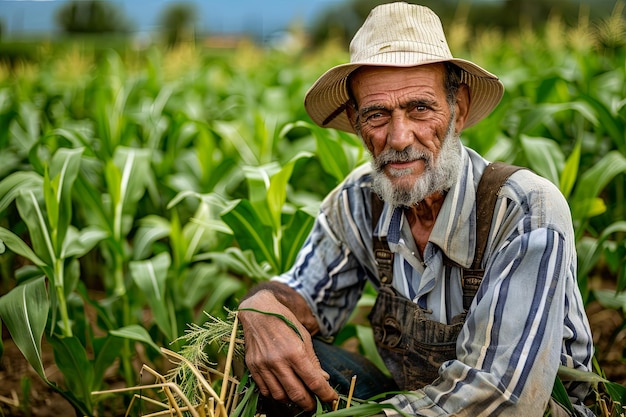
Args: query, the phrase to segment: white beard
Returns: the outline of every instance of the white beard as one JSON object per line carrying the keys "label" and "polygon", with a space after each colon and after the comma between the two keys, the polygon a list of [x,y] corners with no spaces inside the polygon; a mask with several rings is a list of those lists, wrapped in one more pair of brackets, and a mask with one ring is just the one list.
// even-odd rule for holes
{"label": "white beard", "polygon": [[[411,146],[401,151],[390,149],[373,158],[371,162],[373,169],[372,175],[373,181],[373,189],[382,199],[393,207],[403,206],[408,207],[418,204],[428,196],[437,192],[445,192],[453,185],[461,168],[462,161],[461,154],[461,145],[459,137],[454,134],[454,116],[450,122],[437,159],[433,156],[432,152],[419,150]],[[425,165],[424,172],[416,179],[412,187],[397,186],[384,171],[384,166],[390,162],[404,162],[423,158]],[[401,177],[410,173],[410,169],[389,169],[388,172],[391,177]]]}

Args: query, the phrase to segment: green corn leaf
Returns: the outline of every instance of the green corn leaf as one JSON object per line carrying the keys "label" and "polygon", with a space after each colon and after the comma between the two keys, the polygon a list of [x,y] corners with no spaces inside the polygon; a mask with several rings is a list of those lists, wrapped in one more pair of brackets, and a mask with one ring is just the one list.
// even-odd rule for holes
{"label": "green corn leaf", "polygon": [[112,216],[110,212],[110,206],[104,204],[102,193],[97,184],[89,180],[83,176],[79,176],[74,183],[74,191],[77,196],[80,196],[80,202],[84,211],[89,213],[89,216],[85,219],[89,225],[93,225],[112,232]]}
{"label": "green corn leaf", "polygon": [[377,414],[384,414],[385,409],[397,411],[401,416],[409,417],[409,415],[396,409],[393,405],[385,403],[366,403],[326,413],[315,414],[315,417],[323,416],[326,417],[362,417],[371,416]]}
{"label": "green corn leaf", "polygon": [[254,417],[257,413],[257,408],[259,396],[259,391],[256,387],[256,384],[253,379],[249,377],[249,372],[247,369],[243,375],[239,384],[238,389],[239,394],[244,394],[234,411],[232,413],[230,417]]}
{"label": "green corn leaf", "polygon": [[46,169],[44,175],[43,189],[43,193],[45,204],[46,209],[48,216],[48,221],[50,225],[51,230],[58,230],[59,202],[56,197],[56,191],[58,187],[58,177],[55,181],[51,181],[50,178],[48,169]]}
{"label": "green corn leaf", "polygon": [[578,140],[570,156],[566,159],[564,167],[560,178],[559,187],[564,196],[568,199],[577,179],[581,155],[582,141]]}
{"label": "green corn leaf", "polygon": [[49,302],[44,276],[26,282],[19,285],[0,298],[0,317],[8,329],[15,343],[31,365],[43,380],[48,381],[43,367],[41,343],[42,336],[45,329],[49,307]]}
{"label": "green corn leaf", "polygon": [[239,279],[227,273],[218,265],[214,263],[198,262],[187,270],[184,276],[179,277],[178,282],[180,298],[179,302],[190,309],[194,309],[202,299],[208,297],[202,310],[206,311],[210,314],[216,311],[222,311],[227,299],[244,288],[244,283]]}
{"label": "green corn leaf", "polygon": [[[221,274],[219,275],[213,274],[211,278],[213,279],[211,291],[203,292],[197,292],[196,295],[206,294],[210,295],[204,304],[201,310],[211,313],[215,313],[222,310],[228,299],[241,291],[245,289],[241,280],[233,278],[232,276],[225,274]],[[189,292],[193,291],[194,287],[192,286]],[[194,304],[188,306],[191,308],[196,305]],[[184,302],[189,303],[189,300]],[[192,295],[188,298],[194,297]]]}
{"label": "green corn leaf", "polygon": [[39,175],[32,171],[19,171],[9,175],[0,182],[0,212],[4,212],[8,207],[17,197],[20,193],[28,191],[40,190],[44,179]]}
{"label": "green corn leaf", "polygon": [[620,384],[613,382],[607,381],[603,383],[606,390],[613,402],[615,409],[616,415],[622,416],[624,411],[624,405],[626,402],[626,387]]}
{"label": "green corn leaf", "polygon": [[133,258],[137,260],[147,258],[153,250],[153,245],[158,241],[167,237],[170,233],[170,225],[167,219],[154,215],[150,215],[139,220],[139,227],[134,237],[133,244],[134,248],[133,253]]}
{"label": "green corn leaf", "polygon": [[73,185],[78,175],[83,149],[63,149],[58,150],[53,156],[49,168],[45,173],[50,175],[50,179],[44,179],[44,193],[48,215],[48,219],[51,226],[52,230],[56,230],[56,239],[53,243],[55,248],[60,248],[65,238],[65,234],[72,218],[72,201],[71,201]]}
{"label": "green corn leaf", "polygon": [[120,169],[122,175],[120,185],[121,197],[124,205],[135,204],[144,194],[151,173],[150,158],[151,154],[148,149],[126,148],[117,148],[114,159],[116,164]]}
{"label": "green corn leaf", "polygon": [[[201,171],[200,178],[201,183],[204,184],[211,183],[208,189],[212,189],[215,185],[213,181],[213,168],[221,162],[214,158],[216,146],[215,136],[206,126],[198,122],[196,126],[198,133],[195,140],[195,147],[197,150],[197,154],[204,156],[198,158],[198,163]],[[229,170],[223,170],[215,173],[224,172]]]}
{"label": "green corn leaf", "polygon": [[377,349],[372,329],[370,326],[356,325],[356,329],[357,337],[359,341],[361,347],[366,357],[370,360],[377,366],[379,370],[385,374],[390,375],[388,370],[381,357]]}
{"label": "green corn leaf", "polygon": [[[600,385],[604,386],[604,390],[608,394],[618,415],[624,411],[622,405],[626,399],[626,387],[614,382],[609,381],[603,377],[593,372],[574,369],[560,365],[558,371],[558,375],[557,380],[568,381],[575,381],[588,383],[593,387],[595,391],[601,391]],[[565,400],[564,396],[567,397],[567,393],[562,393],[558,394],[557,401]],[[553,390],[553,397],[555,397],[555,393]]]}
{"label": "green corn leaf", "polygon": [[319,159],[325,171],[331,175],[338,181],[343,180],[353,167],[349,165],[346,152],[339,141],[330,138],[329,133],[321,133],[315,135]]}
{"label": "green corn leaf", "polygon": [[184,238],[182,231],[178,212],[174,210],[171,215],[169,226],[169,235],[171,251],[174,264],[174,269],[177,270],[181,269],[188,260],[186,257],[187,243]]}
{"label": "green corn leaf", "polygon": [[72,257],[82,257],[92,250],[97,244],[101,242],[109,236],[109,232],[98,227],[87,227],[79,231],[74,226],[68,226],[61,256],[62,259],[66,259]]}
{"label": "green corn leaf", "polygon": [[47,264],[35,254],[29,246],[21,239],[15,234],[9,230],[4,228],[0,227],[0,241],[13,252],[27,259],[37,266],[41,267],[45,267]]}
{"label": "green corn leaf", "polygon": [[176,336],[172,332],[172,328],[166,308],[167,302],[165,298],[167,273],[171,263],[171,259],[169,253],[164,252],[147,261],[134,261],[129,263],[129,267],[133,280],[147,299],[154,317],[154,321],[169,340],[174,340]]}
{"label": "green corn leaf", "polygon": [[46,136],[46,138],[51,138],[57,136],[67,139],[69,141],[77,148],[83,147],[88,151],[90,151],[91,142],[84,134],[77,130],[62,128],[57,128],[50,131]]}
{"label": "green corn leaf", "polygon": [[626,313],[626,293],[622,292],[621,293],[614,290],[610,290],[596,289],[598,290],[593,290],[593,294],[602,306],[609,309],[616,310],[620,310]]}
{"label": "green corn leaf", "polygon": [[530,137],[525,135],[521,135],[520,139],[523,148],[528,160],[531,169],[540,175],[549,180],[555,185],[559,186],[559,175],[563,168],[564,164],[564,157],[562,152],[558,145],[554,140],[538,137]]}
{"label": "green corn leaf", "polygon": [[232,231],[220,218],[214,218],[213,209],[208,205],[202,202],[194,215],[190,220],[183,228],[183,235],[186,241],[186,245],[185,260],[190,261],[195,254],[208,247],[214,247],[217,243],[219,234],[225,235],[228,241],[232,235]]}
{"label": "green corn leaf", "polygon": [[[241,132],[242,130],[242,121],[232,121],[216,120],[213,124],[214,132],[220,137],[224,139],[222,142],[225,146],[230,145],[233,151],[237,152],[238,159],[242,161],[245,166],[257,166],[259,163],[255,146],[252,140],[247,140]],[[232,150],[227,148],[222,150],[227,152]]]}
{"label": "green corn leaf", "polygon": [[[64,269],[63,280],[63,295],[66,300],[71,296],[72,292],[76,289],[77,285],[80,280],[80,264],[77,258],[73,258],[66,261],[66,265]],[[53,297],[53,307],[55,307],[55,303],[57,300]]]}
{"label": "green corn leaf", "polygon": [[555,114],[565,111],[573,111],[580,115],[589,122],[594,125],[598,125],[598,120],[592,107],[587,103],[583,101],[573,101],[575,102],[557,103],[541,103],[536,105],[529,111],[524,114],[520,124],[523,128],[522,133],[532,131],[537,125],[554,120]]}
{"label": "green corn leaf", "polygon": [[273,248],[273,238],[271,228],[263,223],[249,201],[245,200],[239,200],[234,202],[221,215],[223,220],[232,230],[242,250],[251,250],[255,255],[259,262],[267,261],[276,272],[279,267]]}
{"label": "green corn leaf", "polygon": [[569,398],[567,391],[564,386],[560,378],[556,376],[551,396],[555,400],[569,411],[572,415],[576,415],[576,414]]}
{"label": "green corn leaf", "polygon": [[[620,173],[626,172],[626,158],[616,151],[611,151],[605,155],[589,169],[580,176],[573,195],[569,200],[572,211],[572,216],[576,226],[580,225],[580,223],[590,217],[591,213],[596,213],[597,204],[596,199],[605,186],[611,181]],[[578,226],[576,232],[578,237],[582,234],[583,230]]]}
{"label": "green corn leaf", "polygon": [[304,243],[313,225],[315,218],[308,213],[298,209],[285,228],[281,242],[281,252],[282,256],[281,261],[281,269],[277,272],[282,273],[292,266],[295,261],[300,249]]}
{"label": "green corn leaf", "polygon": [[257,146],[257,155],[260,163],[269,163],[272,159],[275,140],[277,136],[275,132],[276,122],[276,117],[273,113],[263,114],[258,111],[254,111],[254,122],[255,142],[253,144]]}
{"label": "green corn leaf", "polygon": [[76,287],[76,291],[90,308],[95,312],[97,316],[97,320],[102,324],[102,328],[107,330],[115,328],[115,319],[112,315],[107,301],[102,301],[93,299],[91,295],[88,291],[83,281],[79,281]]}
{"label": "green corn leaf", "polygon": [[45,214],[40,205],[36,194],[32,191],[28,191],[19,195],[17,199],[17,207],[21,217],[28,227],[33,250],[47,265],[53,265],[56,259],[55,250],[53,246],[52,238],[49,233],[49,228],[47,223]]}
{"label": "green corn leaf", "polygon": [[280,171],[280,165],[273,163],[262,166],[248,166],[243,168],[248,188],[248,198],[258,217],[264,224],[269,226],[273,224],[272,215],[267,203],[268,194],[268,190],[271,184],[270,180],[276,173]]}
{"label": "green corn leaf", "polygon": [[13,138],[12,144],[18,148],[22,154],[28,154],[28,152],[36,144],[40,137],[40,130],[41,132],[40,122],[41,118],[38,107],[31,100],[22,100],[16,105],[19,121],[19,123],[11,123],[10,128],[10,137]]}
{"label": "green corn leaf", "polygon": [[253,252],[249,250],[243,251],[237,247],[230,247],[222,252],[211,252],[193,257],[195,262],[206,260],[210,260],[221,265],[226,269],[236,274],[246,276],[255,282],[259,282],[264,280],[268,280],[271,276],[270,269],[267,264],[260,265],[257,261]]}
{"label": "green corn leaf", "polygon": [[93,367],[87,356],[85,349],[76,337],[60,337],[54,336],[49,339],[54,351],[55,362],[64,376],[65,382],[70,392],[90,410],[92,409],[91,397],[91,393],[94,388],[94,376]]}
{"label": "green corn leaf", "polygon": [[604,243],[608,240],[610,236],[616,233],[626,233],[626,221],[618,221],[611,224],[603,230],[601,234],[596,240],[589,237],[585,238],[588,243],[581,248],[582,249],[579,254],[579,276],[584,276],[588,274],[596,264],[601,254]]}
{"label": "green corn leaf", "polygon": [[287,200],[287,191],[289,182],[294,170],[295,165],[302,159],[309,159],[310,155],[306,153],[299,153],[284,164],[280,170],[271,177],[266,199],[272,221],[273,230],[281,230],[281,219],[283,212],[283,208]]}
{"label": "green corn leaf", "polygon": [[187,198],[194,198],[202,201],[202,203],[219,210],[223,210],[227,205],[228,201],[223,197],[215,193],[202,194],[194,191],[186,190],[178,193],[167,205],[167,209],[171,209],[180,203]]}
{"label": "green corn leaf", "polygon": [[[626,119],[622,118],[622,123],[620,123],[620,118],[616,111],[611,109],[610,105],[606,105],[600,101],[595,97],[585,93],[586,92],[581,92],[581,98],[591,105],[598,117],[599,121],[598,125],[607,132],[617,148],[619,150],[624,154],[626,154],[626,142],[624,142],[625,126]],[[623,84],[623,81],[616,81],[618,82]]]}
{"label": "green corn leaf", "polygon": [[276,231],[281,229],[281,219],[283,208],[287,199],[287,189],[288,183],[293,171],[296,160],[292,160],[284,165],[281,170],[271,177],[269,186],[266,197],[267,204],[270,215],[271,223],[273,230]]}
{"label": "green corn leaf", "polygon": [[124,342],[120,337],[107,336],[102,338],[93,338],[93,342],[95,354],[94,353],[95,359],[93,366],[93,389],[96,390],[100,389],[104,380],[104,374],[121,354]]}
{"label": "green corn leaf", "polygon": [[112,160],[106,161],[104,172],[108,190],[111,200],[113,207],[116,207],[117,203],[121,200],[121,192],[119,184],[121,183],[121,174],[120,169],[116,166]]}
{"label": "green corn leaf", "polygon": [[143,327],[138,325],[130,325],[114,330],[110,330],[109,333],[113,336],[115,336],[126,339],[133,340],[143,343],[151,347],[157,352],[161,352],[159,347],[155,344],[147,330]]}
{"label": "green corn leaf", "polygon": [[134,214],[136,204],[144,194],[149,181],[150,169],[150,154],[149,150],[143,149],[133,149],[118,147],[115,152],[114,161],[109,161],[106,166],[105,171],[105,175],[113,209],[113,224],[114,238],[117,240],[121,239],[131,227],[131,222],[124,222],[124,216],[128,214]]}

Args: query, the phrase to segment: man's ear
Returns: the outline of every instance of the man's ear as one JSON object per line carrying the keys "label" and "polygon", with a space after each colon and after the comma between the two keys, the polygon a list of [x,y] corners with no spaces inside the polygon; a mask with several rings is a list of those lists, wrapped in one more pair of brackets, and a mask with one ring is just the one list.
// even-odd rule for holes
{"label": "man's ear", "polygon": [[351,125],[354,129],[356,131],[358,130],[356,126],[357,118],[356,106],[354,101],[355,100],[351,99],[346,103],[345,109],[348,119]]}
{"label": "man's ear", "polygon": [[455,131],[458,135],[462,131],[464,127],[469,114],[470,104],[471,99],[468,84],[460,84],[456,96],[456,116]]}

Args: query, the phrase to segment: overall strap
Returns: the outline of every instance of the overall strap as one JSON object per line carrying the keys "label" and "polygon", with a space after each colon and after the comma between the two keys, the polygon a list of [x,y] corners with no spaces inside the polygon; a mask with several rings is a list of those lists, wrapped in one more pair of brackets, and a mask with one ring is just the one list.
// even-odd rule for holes
{"label": "overall strap", "polygon": [[[483,278],[484,270],[481,266],[483,256],[486,248],[492,221],[493,214],[498,195],[500,190],[510,175],[523,168],[500,162],[493,162],[486,167],[480,180],[476,194],[476,243],[474,259],[470,268],[461,268],[464,310],[468,310]],[[373,191],[371,195],[372,209],[371,225],[372,229],[374,253],[381,283],[390,285],[393,278],[393,253],[389,248],[386,237],[376,237],[373,233],[379,221],[385,202]],[[450,264],[454,263],[444,255],[444,260]]]}
{"label": "overall strap", "polygon": [[482,281],[484,274],[484,270],[481,266],[484,253],[486,248],[497,198],[500,190],[510,175],[523,168],[518,166],[511,165],[501,162],[493,162],[486,167],[483,173],[478,186],[476,194],[476,237],[475,254],[472,264],[469,269],[462,269],[462,276],[463,298],[464,309],[468,309]]}
{"label": "overall strap", "polygon": [[372,212],[371,227],[373,239],[373,246],[376,263],[378,270],[378,274],[381,284],[390,286],[393,279],[393,263],[394,255],[389,248],[386,236],[378,237],[374,235],[374,232],[378,223],[384,207],[384,201],[380,198],[376,192],[372,191],[371,194]]}

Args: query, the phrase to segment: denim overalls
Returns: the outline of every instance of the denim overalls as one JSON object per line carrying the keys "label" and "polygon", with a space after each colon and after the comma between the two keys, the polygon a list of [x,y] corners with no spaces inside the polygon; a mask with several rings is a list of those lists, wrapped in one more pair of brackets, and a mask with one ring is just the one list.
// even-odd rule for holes
{"label": "denim overalls", "polygon": [[[374,249],[380,283],[379,292],[374,306],[369,316],[378,350],[395,381],[402,390],[415,390],[433,382],[438,376],[438,369],[445,362],[456,358],[456,343],[470,305],[480,285],[484,272],[481,268],[482,256],[485,249],[493,211],[499,190],[509,176],[520,168],[500,163],[495,163],[488,166],[482,176],[477,192],[477,224],[475,256],[472,265],[469,269],[462,269],[463,306],[464,312],[452,318],[450,325],[429,319],[429,311],[421,309],[417,304],[398,293],[392,285],[393,275],[393,253],[390,251],[385,237],[373,237]],[[376,227],[384,203],[374,194],[372,198],[372,231]]]}

